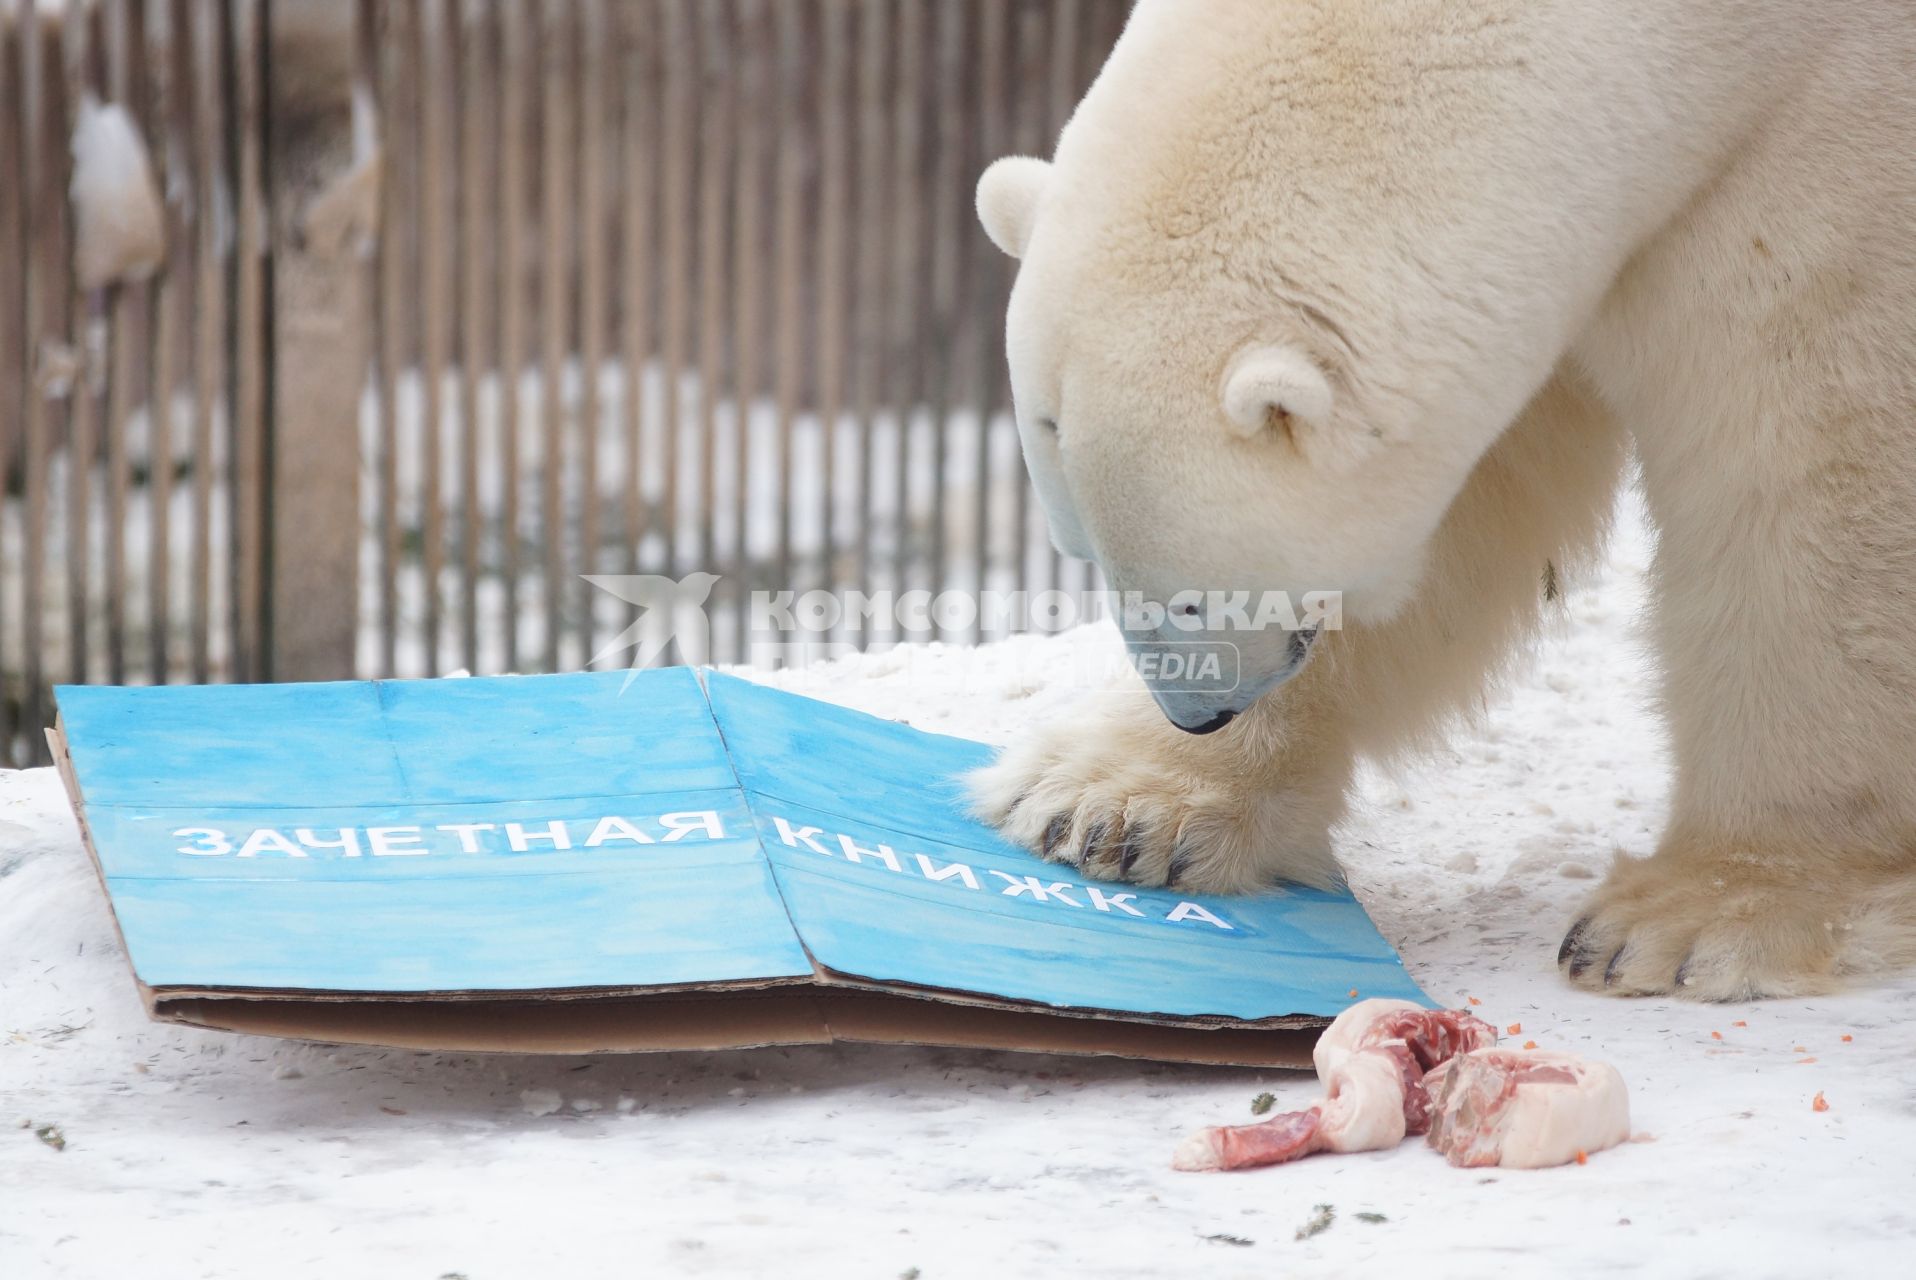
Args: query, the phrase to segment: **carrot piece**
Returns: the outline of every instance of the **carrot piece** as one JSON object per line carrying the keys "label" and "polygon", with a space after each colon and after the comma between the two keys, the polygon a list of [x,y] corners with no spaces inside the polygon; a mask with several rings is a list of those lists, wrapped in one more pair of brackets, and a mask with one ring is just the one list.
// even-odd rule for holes
{"label": "carrot piece", "polygon": [[1480,1006],[1482,1002],[1478,997],[1470,996],[1466,999],[1471,1006]]}
{"label": "carrot piece", "polygon": [[1577,1150],[1575,1157],[1575,1161],[1580,1167],[1588,1164],[1588,1156],[1586,1151],[1582,1150]]}
{"label": "carrot piece", "polygon": [[1719,1041],[1722,1041],[1724,1037],[1722,1035],[1719,1031],[1712,1030],[1710,1033],[1712,1039]]}
{"label": "carrot piece", "polygon": [[1510,1024],[1506,1029],[1507,1034],[1513,1035],[1521,1034],[1523,1025],[1519,1022]]}
{"label": "carrot piece", "polygon": [[1853,1042],[1853,1036],[1850,1034],[1845,1034],[1841,1036],[1841,1041],[1845,1043]]}
{"label": "carrot piece", "polygon": [[1803,1053],[1808,1052],[1807,1047],[1802,1045],[1796,1045],[1792,1047],[1794,1052]]}
{"label": "carrot piece", "polygon": [[1817,1058],[1813,1056],[1809,1056],[1796,1060],[1799,1065],[1813,1064],[1817,1062]]}
{"label": "carrot piece", "polygon": [[1738,1020],[1731,1023],[1731,1025],[1736,1028],[1747,1028],[1748,1024],[1746,1020]]}
{"label": "carrot piece", "polygon": [[1522,1047],[1526,1050],[1533,1050],[1538,1048],[1537,1042],[1533,1040],[1530,1040],[1525,1042]]}
{"label": "carrot piece", "polygon": [[1812,1101],[1812,1110],[1816,1112],[1825,1112],[1829,1110],[1829,1105],[1822,1091],[1818,1091]]}
{"label": "carrot piece", "polygon": [[1356,988],[1351,988],[1348,994],[1349,998],[1354,999],[1358,997],[1359,993]]}

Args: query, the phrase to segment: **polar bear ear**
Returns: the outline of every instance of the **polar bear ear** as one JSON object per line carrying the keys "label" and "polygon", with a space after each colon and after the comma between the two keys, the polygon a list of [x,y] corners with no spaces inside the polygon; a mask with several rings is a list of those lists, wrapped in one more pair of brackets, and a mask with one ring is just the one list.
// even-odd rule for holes
{"label": "polar bear ear", "polygon": [[1022,257],[1031,233],[1038,201],[1050,176],[1051,164],[1041,159],[1022,156],[1002,157],[988,167],[980,177],[976,191],[977,212],[986,233],[1003,252],[1014,258]]}
{"label": "polar bear ear", "polygon": [[1286,346],[1262,345],[1241,350],[1227,369],[1222,395],[1224,411],[1234,433],[1249,440],[1273,429],[1288,438],[1306,459],[1316,464],[1329,464],[1358,457],[1368,451],[1343,440],[1332,418],[1335,397],[1330,383],[1315,363],[1298,350]]}

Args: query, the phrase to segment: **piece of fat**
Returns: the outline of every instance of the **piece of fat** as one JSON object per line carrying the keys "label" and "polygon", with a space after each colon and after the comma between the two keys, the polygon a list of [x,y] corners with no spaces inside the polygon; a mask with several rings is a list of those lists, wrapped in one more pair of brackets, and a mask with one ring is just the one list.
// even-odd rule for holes
{"label": "piece of fat", "polygon": [[1560,1053],[1489,1048],[1462,1055],[1439,1065],[1425,1077],[1433,1108],[1428,1140],[1455,1166],[1498,1166],[1516,1169],[1553,1167],[1619,1144],[1629,1136],[1630,1123],[1627,1090],[1621,1075],[1609,1064]]}

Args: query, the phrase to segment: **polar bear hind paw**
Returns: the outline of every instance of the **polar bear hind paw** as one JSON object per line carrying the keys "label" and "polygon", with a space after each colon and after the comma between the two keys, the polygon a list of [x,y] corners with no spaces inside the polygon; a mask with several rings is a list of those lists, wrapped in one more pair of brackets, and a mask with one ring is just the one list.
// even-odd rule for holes
{"label": "polar bear hind paw", "polygon": [[1567,978],[1578,987],[1618,995],[1669,995],[1701,1001],[1731,1001],[1820,994],[1839,986],[1844,976],[1905,965],[1916,950],[1916,875],[1872,876],[1868,871],[1779,859],[1736,850],[1696,859],[1663,853],[1647,859],[1620,858],[1605,883],[1589,899],[1561,942],[1557,961]]}

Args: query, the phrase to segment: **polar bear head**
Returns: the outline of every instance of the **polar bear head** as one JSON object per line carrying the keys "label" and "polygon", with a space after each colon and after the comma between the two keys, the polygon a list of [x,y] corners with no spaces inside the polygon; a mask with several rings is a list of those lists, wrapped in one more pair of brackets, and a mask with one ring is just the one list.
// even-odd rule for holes
{"label": "polar bear head", "polygon": [[[1610,166],[1617,137],[1539,91],[1552,56],[1516,23],[1459,23],[1438,3],[1321,5],[1254,0],[1142,0],[1113,54],[1061,137],[1052,161],[1011,156],[989,167],[978,184],[977,209],[990,239],[1020,262],[1006,327],[1020,438],[1057,545],[1096,560],[1113,590],[1160,603],[1189,592],[1341,593],[1343,619],[1359,624],[1392,618],[1419,590],[1431,536],[1480,457],[1549,376],[1626,255],[1647,183],[1633,188]],[[1155,691],[1172,722],[1197,732],[1217,727],[1301,666],[1310,638],[1294,633],[1232,635],[1243,662],[1231,689]],[[1162,626],[1128,631],[1134,655],[1192,640],[1191,630]],[[1482,70],[1452,76],[1446,60]],[[1527,41],[1519,59],[1499,42]]]}

